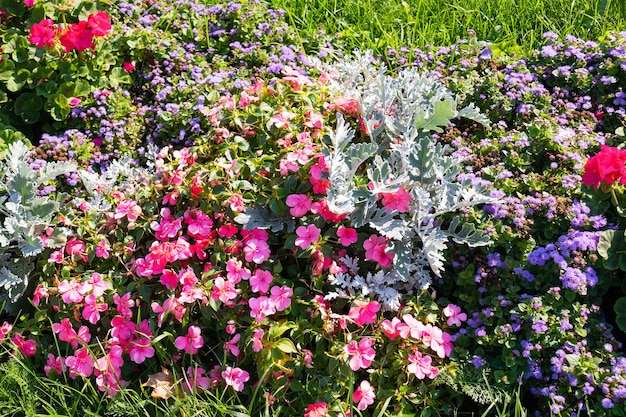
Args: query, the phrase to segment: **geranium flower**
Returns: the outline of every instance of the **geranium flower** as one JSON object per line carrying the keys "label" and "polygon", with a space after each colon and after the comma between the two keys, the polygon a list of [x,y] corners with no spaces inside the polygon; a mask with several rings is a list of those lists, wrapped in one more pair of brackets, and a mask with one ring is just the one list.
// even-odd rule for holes
{"label": "geranium flower", "polygon": [[44,19],[37,23],[33,24],[30,30],[29,42],[35,45],[39,48],[43,48],[45,46],[54,46],[55,43],[56,31],[53,20],[48,19]]}
{"label": "geranium flower", "polygon": [[626,150],[616,148],[605,145],[603,145],[600,152],[589,159],[584,166],[583,183],[588,186],[593,186],[596,191],[601,184],[613,185],[617,183],[626,184]]}

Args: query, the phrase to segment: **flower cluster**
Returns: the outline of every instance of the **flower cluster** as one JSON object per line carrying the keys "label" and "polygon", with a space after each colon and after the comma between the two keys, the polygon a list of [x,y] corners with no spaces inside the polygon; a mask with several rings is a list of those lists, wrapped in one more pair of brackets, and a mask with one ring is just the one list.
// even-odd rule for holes
{"label": "flower cluster", "polygon": [[110,17],[105,11],[99,11],[95,14],[90,14],[86,20],[82,20],[77,23],[71,24],[64,26],[58,26],[50,19],[44,19],[37,23],[33,24],[30,30],[29,42],[40,48],[49,47],[55,47],[57,43],[61,45],[65,53],[75,50],[80,52],[85,50],[94,48],[94,38],[102,37],[110,33],[111,29],[111,24]]}

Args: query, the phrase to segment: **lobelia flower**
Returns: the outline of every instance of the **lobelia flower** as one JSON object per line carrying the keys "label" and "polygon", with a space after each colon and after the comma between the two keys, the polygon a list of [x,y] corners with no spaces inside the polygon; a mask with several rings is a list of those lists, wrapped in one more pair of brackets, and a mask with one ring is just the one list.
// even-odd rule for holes
{"label": "lobelia flower", "polygon": [[353,396],[353,402],[357,404],[357,409],[362,411],[366,410],[369,406],[373,404],[375,400],[375,393],[374,389],[368,381],[364,380],[360,384],[358,388],[354,391]]}

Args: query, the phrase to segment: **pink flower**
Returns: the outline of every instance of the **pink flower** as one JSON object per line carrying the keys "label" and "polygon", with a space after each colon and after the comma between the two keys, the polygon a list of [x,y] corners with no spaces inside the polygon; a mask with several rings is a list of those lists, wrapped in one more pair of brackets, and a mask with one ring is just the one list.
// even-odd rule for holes
{"label": "pink flower", "polygon": [[176,348],[180,350],[184,350],[190,354],[194,354],[204,345],[204,341],[201,335],[201,329],[196,326],[190,326],[188,329],[188,333],[184,336],[180,336],[176,338],[175,343]]}
{"label": "pink flower", "polygon": [[231,353],[232,355],[237,356],[240,354],[240,349],[236,346],[240,339],[240,334],[236,334],[231,340],[224,343],[224,350]]}
{"label": "pink flower", "polygon": [[221,375],[227,385],[232,386],[234,390],[239,392],[243,390],[245,381],[246,383],[250,378],[248,372],[239,368],[233,368],[229,366],[221,373]]}
{"label": "pink flower", "polygon": [[48,358],[44,367],[44,371],[46,376],[50,377],[50,373],[54,370],[58,376],[64,371],[65,367],[64,359],[61,357],[55,357],[52,353],[48,353],[47,358]]}
{"label": "pink flower", "polygon": [[65,361],[66,365],[70,371],[70,377],[74,379],[77,375],[80,376],[87,377],[91,376],[95,362],[87,348],[82,348],[75,351],[75,356],[68,356]]}
{"label": "pink flower", "polygon": [[133,63],[128,61],[123,63],[122,67],[126,72],[130,72],[134,71],[135,67]]}
{"label": "pink flower", "polygon": [[352,228],[348,228],[343,226],[340,226],[337,231],[337,235],[339,238],[342,245],[347,247],[354,243],[358,242],[358,235],[356,230]]}
{"label": "pink flower", "polygon": [[138,205],[136,200],[124,200],[117,206],[114,217],[117,220],[121,219],[126,216],[129,222],[134,222],[143,214],[140,206]]}
{"label": "pink flower", "polygon": [[446,323],[450,326],[455,326],[460,327],[463,321],[467,320],[467,316],[466,313],[462,313],[460,307],[454,304],[448,304],[443,310],[444,315],[448,318]]}
{"label": "pink flower", "polygon": [[235,193],[228,198],[227,201],[230,205],[231,210],[232,210],[236,212],[241,212],[245,211],[245,205],[243,199],[241,195]]}
{"label": "pink flower", "polygon": [[224,280],[221,276],[215,279],[211,294],[211,298],[222,302],[226,304],[237,297],[237,291],[233,282]]}
{"label": "pink flower", "polygon": [[53,326],[53,331],[59,335],[59,339],[66,342],[71,343],[77,336],[77,335],[70,322],[69,318],[65,318],[59,323],[53,323],[52,328]]}
{"label": "pink flower", "polygon": [[86,291],[91,291],[93,295],[97,297],[101,296],[105,293],[108,288],[108,283],[103,279],[101,274],[94,272],[91,279],[85,282],[84,287]]}
{"label": "pink flower", "polygon": [[366,410],[368,406],[373,404],[375,400],[375,392],[373,388],[368,381],[364,380],[360,384],[358,388],[354,391],[353,396],[353,402],[357,404],[357,409],[362,411]]}
{"label": "pink flower", "polygon": [[67,244],[65,247],[66,252],[70,255],[75,255],[79,257],[86,262],[88,259],[86,252],[86,246],[84,242],[73,237],[67,242]]}
{"label": "pink flower", "polygon": [[305,126],[310,128],[321,129],[323,126],[323,115],[320,113],[310,110],[308,110],[305,115],[306,115],[308,119],[306,120],[304,124]]}
{"label": "pink flower", "polygon": [[344,348],[345,353],[352,356],[349,362],[350,368],[354,371],[361,369],[367,369],[371,364],[375,357],[375,351],[372,347],[374,340],[367,338],[363,338],[357,344],[357,340],[353,340],[347,345]]}
{"label": "pink flower", "polygon": [[253,238],[247,241],[245,245],[243,250],[245,255],[245,260],[248,262],[253,262],[257,264],[262,264],[265,260],[269,259],[270,251],[268,243],[265,241]]}
{"label": "pink flower", "polygon": [[404,332],[405,336],[409,334],[409,328],[406,324],[402,322],[395,316],[391,321],[385,319],[381,324],[384,334],[390,339],[394,339],[398,336],[401,336]]}
{"label": "pink flower", "polygon": [[271,117],[268,123],[268,127],[273,125],[277,128],[282,128],[289,129],[289,121],[296,116],[296,114],[288,111],[283,111],[282,113],[275,115]]}
{"label": "pink flower", "polygon": [[129,343],[128,352],[131,360],[137,364],[143,363],[147,358],[151,358],[154,356],[155,350],[151,345],[151,340],[147,337],[143,337]]}
{"label": "pink flower", "polygon": [[410,314],[403,315],[403,319],[407,326],[406,334],[401,334],[402,337],[405,338],[409,335],[416,340],[420,340],[421,339],[425,329],[425,325],[420,321],[416,319]]}
{"label": "pink flower", "polygon": [[12,330],[13,326],[13,325],[5,321],[0,327],[0,343],[4,342],[5,339],[10,331]]}
{"label": "pink flower", "polygon": [[20,351],[25,357],[33,357],[36,353],[37,345],[35,340],[25,340],[21,334],[15,334],[11,340],[13,343]]}
{"label": "pink flower", "polygon": [[249,269],[245,268],[242,263],[239,259],[231,259],[226,263],[227,279],[235,284],[236,284],[242,280],[247,280],[251,277],[251,273]]}
{"label": "pink flower", "polygon": [[91,13],[88,17],[87,24],[91,31],[94,36],[104,36],[111,31],[110,16],[106,13],[102,11],[98,11],[95,15]]}
{"label": "pink flower", "polygon": [[208,237],[212,229],[213,225],[213,220],[205,213],[200,210],[188,208],[184,215],[185,222],[188,226],[187,230],[189,235],[197,239],[200,239]]}
{"label": "pink flower", "polygon": [[133,313],[131,309],[135,306],[135,301],[130,298],[132,293],[129,292],[120,297],[118,293],[113,295],[113,300],[116,306],[117,312],[122,316],[127,319],[131,318]]}
{"label": "pink flower", "polygon": [[387,253],[386,250],[387,239],[385,237],[379,236],[373,234],[364,242],[363,246],[366,251],[365,258],[367,260],[372,260],[378,262],[381,266],[386,267],[391,266],[392,261],[394,257],[394,253]]}
{"label": "pink flower", "polygon": [[86,291],[83,284],[78,282],[75,280],[70,281],[64,280],[59,283],[58,289],[62,296],[63,301],[67,304],[72,303],[78,303],[82,302]]}
{"label": "pink flower", "polygon": [[263,349],[263,345],[262,338],[263,340],[264,330],[262,329],[257,329],[253,334],[251,339],[252,345],[252,349],[254,352],[258,352],[262,350]]}
{"label": "pink flower", "polygon": [[100,313],[105,311],[108,309],[108,305],[105,303],[98,303],[97,298],[94,294],[90,294],[85,297],[85,304],[82,311],[82,317],[88,321],[92,324],[96,324],[100,319]]}
{"label": "pink flower", "polygon": [[206,376],[206,372],[203,368],[195,367],[189,367],[187,370],[187,375],[188,377],[185,382],[185,386],[188,392],[195,392],[199,387],[204,389],[208,389],[211,384],[211,378]]}
{"label": "pink flower", "polygon": [[432,379],[437,376],[438,370],[431,366],[432,360],[431,356],[423,356],[419,351],[415,350],[414,355],[410,355],[408,359],[410,364],[407,367],[408,372],[412,373],[419,379],[423,379],[426,377]]}
{"label": "pink flower", "polygon": [[296,246],[298,246],[304,250],[312,244],[317,242],[319,238],[321,230],[314,225],[315,224],[311,224],[307,226],[299,226],[296,230],[297,237],[295,241]]}
{"label": "pink flower", "polygon": [[300,217],[306,215],[311,207],[312,203],[311,199],[305,194],[291,194],[286,198],[286,203],[290,208],[290,214],[295,217]]}
{"label": "pink flower", "polygon": [[24,2],[25,6],[30,8],[34,6],[34,0],[24,0]]}
{"label": "pink flower", "polygon": [[172,290],[177,287],[179,282],[178,275],[173,271],[169,269],[164,269],[160,278],[160,280],[161,284],[165,286],[168,290]]}
{"label": "pink flower", "polygon": [[266,296],[262,296],[257,298],[253,297],[249,299],[248,304],[250,308],[250,316],[255,319],[259,323],[264,321],[266,316],[275,314],[276,310],[274,303]]}
{"label": "pink flower", "polygon": [[81,21],[76,24],[72,24],[68,26],[65,32],[60,35],[59,40],[64,48],[64,52],[68,53],[73,50],[81,51],[95,47],[93,40],[93,33],[87,26],[87,21]]}
{"label": "pink flower", "polygon": [[357,325],[361,326],[367,323],[376,323],[376,314],[380,309],[380,304],[375,301],[368,302],[361,300],[355,300],[355,306],[350,309],[348,315]]}
{"label": "pink flower", "polygon": [[401,188],[394,193],[381,193],[382,197],[382,204],[386,208],[388,213],[394,210],[396,210],[401,213],[408,212],[411,199],[411,195],[407,191]]}
{"label": "pink flower", "polygon": [[250,277],[249,281],[251,286],[251,290],[254,292],[259,292],[263,294],[267,293],[270,285],[273,280],[272,274],[268,271],[256,269],[254,275]]}
{"label": "pink flower", "polygon": [[271,294],[270,299],[275,306],[277,311],[283,311],[290,307],[291,302],[291,298],[293,294],[293,290],[286,286],[279,287],[277,286],[272,287],[270,292]]}
{"label": "pink flower", "polygon": [[104,259],[108,259],[110,255],[109,253],[110,247],[106,238],[102,238],[99,245],[97,247],[96,245],[95,253],[96,257]]}
{"label": "pink flower", "polygon": [[328,405],[324,402],[320,402],[308,405],[305,411],[304,417],[329,417],[328,410]]}

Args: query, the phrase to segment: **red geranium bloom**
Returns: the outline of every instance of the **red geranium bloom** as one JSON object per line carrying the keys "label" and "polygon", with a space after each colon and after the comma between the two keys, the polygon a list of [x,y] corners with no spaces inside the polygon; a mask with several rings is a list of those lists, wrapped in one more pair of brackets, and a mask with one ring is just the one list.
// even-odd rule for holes
{"label": "red geranium bloom", "polygon": [[98,11],[97,14],[90,14],[88,17],[87,24],[93,35],[98,37],[107,35],[111,30],[110,16],[106,13],[102,11]]}
{"label": "red geranium bloom", "polygon": [[584,168],[583,183],[588,186],[592,186],[597,190],[601,183],[612,185],[619,181],[620,184],[626,184],[626,150],[616,148],[603,145],[600,152],[588,160]]}
{"label": "red geranium bloom", "polygon": [[80,21],[79,23],[70,25],[66,31],[60,35],[60,41],[66,53],[74,49],[81,51],[91,48],[94,48],[93,37],[92,31],[87,27],[88,25],[86,21]]}
{"label": "red geranium bloom", "polygon": [[28,40],[39,48],[43,48],[45,46],[53,46],[55,41],[55,33],[54,22],[49,19],[42,19],[39,23],[35,23],[30,30],[30,36]]}

